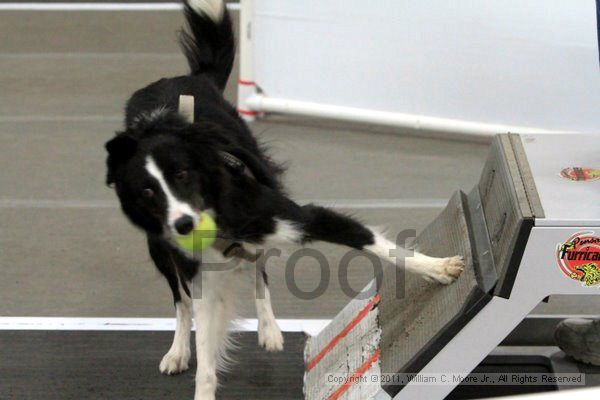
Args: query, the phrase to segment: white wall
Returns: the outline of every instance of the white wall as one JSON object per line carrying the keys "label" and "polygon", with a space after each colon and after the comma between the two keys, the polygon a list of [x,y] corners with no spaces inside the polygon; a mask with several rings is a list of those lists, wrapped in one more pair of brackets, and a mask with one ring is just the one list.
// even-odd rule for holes
{"label": "white wall", "polygon": [[254,26],[256,83],[271,97],[491,123],[537,127],[548,129],[600,133],[600,76],[594,0],[255,0],[255,21]]}

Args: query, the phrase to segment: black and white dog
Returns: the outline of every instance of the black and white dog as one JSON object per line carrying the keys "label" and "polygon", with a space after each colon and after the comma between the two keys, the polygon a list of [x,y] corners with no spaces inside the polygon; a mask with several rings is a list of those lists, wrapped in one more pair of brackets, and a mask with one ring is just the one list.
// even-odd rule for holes
{"label": "black and white dog", "polygon": [[[191,302],[190,282],[202,267],[201,262],[180,250],[174,243],[175,236],[188,234],[198,225],[201,212],[210,213],[218,223],[218,236],[240,243],[250,254],[259,247],[282,242],[301,244],[312,241],[327,241],[370,252],[396,265],[396,259],[389,252],[397,246],[382,235],[350,218],[316,205],[298,205],[287,197],[280,183],[281,168],[267,156],[233,106],[224,99],[222,94],[234,61],[234,40],[231,22],[222,0],[188,0],[183,6],[189,30],[180,34],[180,42],[191,69],[190,75],[162,79],[134,93],[126,107],[125,129],[107,143],[107,184],[114,187],[126,216],[146,233],[151,258],[168,281],[175,301],[177,322],[173,344],[160,363],[160,372],[174,374],[187,370],[190,357],[190,335],[193,313],[196,323],[197,367],[196,380],[196,399],[214,399],[217,386],[216,372],[222,360],[227,341],[227,327],[233,313],[236,281],[240,279],[240,270],[202,273],[202,297]],[[259,280],[255,286],[265,290],[255,300],[259,323],[259,343],[271,352],[283,349],[283,338],[273,313],[264,273],[257,273],[248,265],[248,275]],[[461,257],[437,258],[413,253],[402,262],[406,269],[421,275],[428,280],[449,284],[459,276],[463,268]],[[192,95],[195,99],[194,122],[190,123],[177,112],[179,95]],[[226,260],[227,256],[213,248],[214,257]]]}

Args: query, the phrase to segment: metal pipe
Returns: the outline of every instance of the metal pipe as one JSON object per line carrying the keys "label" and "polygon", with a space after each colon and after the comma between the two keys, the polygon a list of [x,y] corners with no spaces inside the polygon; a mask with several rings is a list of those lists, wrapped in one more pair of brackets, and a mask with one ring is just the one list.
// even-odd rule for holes
{"label": "metal pipe", "polygon": [[518,133],[574,133],[576,132],[555,131],[541,128],[505,125],[434,117],[414,114],[410,114],[373,110],[300,101],[274,98],[270,98],[260,94],[255,94],[246,100],[246,105],[251,109],[257,112],[269,112],[334,119],[344,121],[368,123],[394,127],[406,128],[416,130],[423,130],[489,137],[499,133],[513,132]]}

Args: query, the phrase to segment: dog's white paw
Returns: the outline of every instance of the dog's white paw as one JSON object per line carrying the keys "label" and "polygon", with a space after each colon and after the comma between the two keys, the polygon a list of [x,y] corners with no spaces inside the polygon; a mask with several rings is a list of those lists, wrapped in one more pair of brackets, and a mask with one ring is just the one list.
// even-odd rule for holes
{"label": "dog's white paw", "polygon": [[434,265],[432,265],[428,272],[424,277],[428,282],[436,282],[447,285],[455,281],[463,271],[465,266],[464,260],[462,256],[450,257],[437,259]]}
{"label": "dog's white paw", "polygon": [[171,375],[178,374],[185,371],[189,369],[189,361],[191,356],[191,352],[189,348],[187,349],[171,349],[163,358],[159,366],[160,372],[167,375]]}
{"label": "dog's white paw", "polygon": [[282,351],[284,341],[283,336],[276,322],[274,321],[260,321],[258,329],[258,342],[260,346],[264,347],[267,351],[271,352]]}

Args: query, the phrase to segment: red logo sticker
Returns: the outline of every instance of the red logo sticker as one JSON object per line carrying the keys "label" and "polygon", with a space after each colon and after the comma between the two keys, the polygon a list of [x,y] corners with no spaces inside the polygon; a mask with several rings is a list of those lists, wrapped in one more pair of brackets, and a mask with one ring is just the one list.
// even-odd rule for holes
{"label": "red logo sticker", "polygon": [[563,243],[557,245],[556,253],[558,264],[562,272],[568,277],[581,282],[585,286],[592,286],[600,284],[600,237],[594,235],[594,231],[583,231],[574,234]]}
{"label": "red logo sticker", "polygon": [[579,167],[568,167],[570,168],[565,168],[560,172],[561,177],[571,180],[576,181],[594,181],[600,179],[600,169],[587,168]]}

